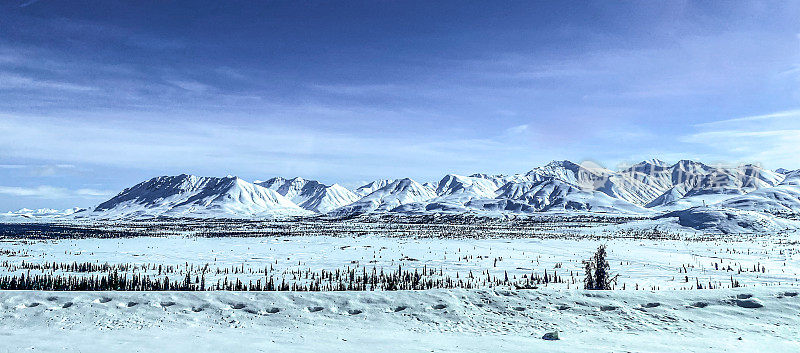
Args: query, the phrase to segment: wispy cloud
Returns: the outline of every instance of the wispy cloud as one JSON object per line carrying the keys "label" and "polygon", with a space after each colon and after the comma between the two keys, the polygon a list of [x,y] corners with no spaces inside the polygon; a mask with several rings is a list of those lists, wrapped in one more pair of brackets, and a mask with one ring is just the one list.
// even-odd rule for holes
{"label": "wispy cloud", "polygon": [[41,185],[42,186],[30,187],[8,186],[0,186],[0,194],[2,194],[19,197],[26,197],[46,199],[60,199],[72,197],[77,197],[94,199],[109,196],[114,194],[114,192],[106,190],[86,189],[71,190],[66,188]]}
{"label": "wispy cloud", "polygon": [[516,135],[524,133],[528,131],[529,129],[529,125],[527,124],[521,124],[523,125],[514,126],[510,128],[506,129],[506,133],[513,135]]}
{"label": "wispy cloud", "polygon": [[796,168],[797,164],[797,152],[800,141],[800,110],[786,110],[777,112],[722,120],[695,125],[698,131],[684,135],[680,138],[680,142],[703,146],[716,156],[742,162],[758,162],[774,167]]}
{"label": "wispy cloud", "polygon": [[175,80],[167,82],[188,91],[197,92],[204,92],[210,89],[211,86],[196,81],[186,80]]}
{"label": "wispy cloud", "polygon": [[711,127],[727,125],[732,125],[744,123],[759,122],[774,120],[785,119],[790,118],[794,120],[800,117],[800,109],[795,110],[789,110],[765,114],[742,117],[722,120],[705,123],[697,124],[696,127]]}
{"label": "wispy cloud", "polygon": [[[38,160],[57,158],[63,164],[88,164],[126,168],[138,166],[157,170],[215,172],[229,168],[241,173],[254,174],[281,171],[294,171],[302,175],[328,175],[332,178],[344,178],[341,167],[357,161],[361,164],[364,175],[387,175],[418,174],[437,175],[442,168],[450,167],[475,171],[499,169],[502,164],[496,157],[512,153],[523,154],[527,146],[493,139],[491,135],[502,136],[502,130],[481,139],[435,136],[390,136],[376,137],[369,134],[339,133],[316,129],[297,129],[287,125],[265,124],[240,126],[200,121],[188,122],[105,119],[97,122],[39,117],[19,117],[6,115],[0,121],[0,132],[9,138],[0,140],[0,152],[9,157]],[[513,163],[521,167],[528,159],[521,159]]]}
{"label": "wispy cloud", "polygon": [[42,80],[17,74],[4,73],[0,72],[0,90],[19,89],[27,89],[42,90],[47,89],[65,91],[91,91],[97,88],[66,82],[61,82],[49,80]]}
{"label": "wispy cloud", "polygon": [[27,0],[29,1],[25,1],[19,5],[18,6],[19,8],[23,8],[34,4],[40,1],[41,0]]}

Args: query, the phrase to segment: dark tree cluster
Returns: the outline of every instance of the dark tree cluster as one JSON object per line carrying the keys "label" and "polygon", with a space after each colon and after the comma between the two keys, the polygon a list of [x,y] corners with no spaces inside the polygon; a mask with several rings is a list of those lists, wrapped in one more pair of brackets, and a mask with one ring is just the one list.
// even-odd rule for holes
{"label": "dark tree cluster", "polygon": [[564,279],[556,273],[540,275],[533,273],[516,278],[505,273],[501,276],[493,276],[487,271],[475,276],[471,271],[465,277],[457,274],[455,278],[443,273],[442,269],[436,269],[425,267],[421,269],[407,270],[399,266],[396,270],[387,272],[373,267],[370,271],[365,267],[341,269],[330,271],[293,270],[279,277],[269,274],[260,279],[244,281],[238,278],[232,279],[225,277],[207,285],[204,271],[194,277],[187,271],[183,279],[171,281],[168,276],[160,277],[134,273],[130,275],[114,270],[102,274],[86,276],[66,275],[48,273],[31,275],[29,270],[27,273],[0,276],[0,290],[100,291],[162,291],[166,290],[187,291],[225,290],[230,291],[372,291],[417,290],[492,287],[511,287],[519,289],[528,289],[551,283],[567,283]]}

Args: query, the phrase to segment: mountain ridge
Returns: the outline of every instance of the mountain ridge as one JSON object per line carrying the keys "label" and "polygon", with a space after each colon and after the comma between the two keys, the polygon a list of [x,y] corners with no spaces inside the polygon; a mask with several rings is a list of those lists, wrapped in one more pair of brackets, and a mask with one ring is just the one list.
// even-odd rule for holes
{"label": "mountain ridge", "polygon": [[[690,160],[682,160],[672,164],[656,159],[651,159],[613,171],[591,163],[580,164],[569,161],[554,161],[523,173],[507,175],[477,173],[468,175],[448,174],[435,183],[421,183],[409,178],[376,180],[351,190],[336,184],[328,185],[300,177],[288,178],[276,177],[251,183],[237,177],[203,177],[185,174],[155,177],[125,189],[114,197],[86,211],[72,212],[71,217],[92,217],[110,219],[129,219],[153,217],[250,218],[268,218],[321,215],[341,217],[373,213],[499,213],[580,212],[615,214],[636,214],[647,217],[700,207],[717,208],[784,215],[800,213],[800,171],[772,171],[750,164],[727,167],[712,166]],[[27,217],[36,217],[36,212],[28,212]],[[41,211],[50,216],[58,213]]]}

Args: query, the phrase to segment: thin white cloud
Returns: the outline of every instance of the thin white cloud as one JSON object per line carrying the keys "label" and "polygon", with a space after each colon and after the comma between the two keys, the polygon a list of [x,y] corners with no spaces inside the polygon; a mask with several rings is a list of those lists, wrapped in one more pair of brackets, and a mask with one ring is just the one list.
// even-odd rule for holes
{"label": "thin white cloud", "polygon": [[197,81],[189,80],[173,80],[171,81],[167,81],[171,84],[188,91],[196,92],[200,93],[208,91],[212,87]]}
{"label": "thin white cloud", "polygon": [[17,74],[4,73],[0,73],[0,90],[5,89],[28,89],[43,90],[47,89],[67,91],[92,91],[96,88],[66,82],[62,82],[47,80],[41,80],[30,77]]}
{"label": "thin white cloud", "polygon": [[506,129],[506,133],[514,135],[518,134],[522,134],[528,131],[529,129],[529,125],[527,124],[523,124]]}
{"label": "thin white cloud", "polygon": [[[0,115],[0,134],[7,137],[0,140],[0,154],[10,157],[31,160],[54,160],[63,164],[86,164],[177,172],[220,173],[254,174],[279,171],[301,175],[327,175],[332,178],[352,177],[349,173],[364,173],[359,175],[371,175],[434,174],[447,169],[467,169],[471,172],[498,170],[505,172],[511,166],[527,169],[529,145],[493,139],[490,134],[485,138],[400,135],[378,136],[367,133],[340,133],[314,129],[301,129],[272,124],[240,125],[197,121],[193,122],[130,120],[77,121],[70,119]],[[342,166],[360,165],[359,170],[343,172]],[[504,156],[515,155],[526,157],[509,161]]]}
{"label": "thin white cloud", "polygon": [[40,1],[41,0],[29,0],[24,2],[17,6],[20,8],[23,8],[34,4]]}
{"label": "thin white cloud", "polygon": [[682,137],[680,141],[688,143],[702,145],[713,151],[715,155],[731,161],[754,163],[759,163],[773,168],[782,167],[793,169],[798,168],[797,152],[800,145],[800,129],[787,129],[783,130],[755,131],[726,130],[701,132]]}
{"label": "thin white cloud", "polygon": [[73,197],[92,198],[106,197],[114,194],[114,192],[106,190],[100,190],[85,188],[74,190],[70,190],[66,188],[42,185],[40,186],[30,187],[8,186],[0,186],[0,194],[3,194],[18,197],[27,197],[47,199],[61,199]]}
{"label": "thin white cloud", "polygon": [[771,120],[789,118],[800,118],[800,109],[796,110],[787,110],[766,114],[742,117],[738,118],[728,119],[698,124],[695,126],[700,127],[713,127],[717,126],[749,122],[757,122]]}
{"label": "thin white cloud", "polygon": [[82,189],[75,190],[74,194],[78,196],[89,197],[91,198],[96,197],[104,197],[114,195],[115,193],[114,191],[106,190],[101,190],[86,188],[80,188]]}
{"label": "thin white cloud", "polygon": [[695,131],[681,136],[678,141],[694,146],[719,160],[724,160],[742,162],[759,163],[772,168],[782,167],[792,169],[800,167],[797,157],[797,152],[800,147],[800,110],[794,109],[722,120],[694,125]]}

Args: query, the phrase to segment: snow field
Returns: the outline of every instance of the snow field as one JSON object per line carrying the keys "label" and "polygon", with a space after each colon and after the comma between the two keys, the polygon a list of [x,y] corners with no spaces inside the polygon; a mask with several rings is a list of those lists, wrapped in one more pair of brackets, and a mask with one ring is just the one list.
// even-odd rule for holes
{"label": "snow field", "polygon": [[800,286],[800,254],[795,237],[766,237],[744,236],[708,241],[607,239],[459,239],[395,238],[375,236],[344,238],[321,236],[295,236],[289,237],[226,238],[144,237],[105,239],[73,239],[38,241],[0,240],[0,252],[5,254],[0,262],[0,275],[50,273],[66,275],[92,275],[100,272],[75,272],[40,270],[28,270],[20,266],[24,262],[28,264],[62,263],[127,264],[138,265],[138,269],[126,271],[129,276],[135,273],[158,277],[156,267],[172,266],[175,271],[167,274],[171,280],[182,279],[188,266],[193,278],[207,265],[206,283],[211,284],[222,278],[239,279],[245,283],[271,276],[277,281],[304,281],[294,275],[293,271],[313,272],[343,270],[348,268],[393,271],[400,267],[406,270],[432,269],[452,278],[489,276],[503,278],[507,273],[511,280],[534,274],[542,276],[545,272],[563,277],[568,283],[549,283],[549,287],[568,289],[581,288],[583,276],[582,261],[590,257],[600,244],[607,244],[611,271],[620,275],[616,289],[693,289],[699,283],[704,287],[730,287],[732,279],[747,287],[783,285]]}
{"label": "snow field", "polygon": [[[378,292],[70,292],[0,291],[0,316],[2,320],[0,351],[61,351],[106,352],[168,351],[180,352],[257,351],[287,352],[318,351],[373,352],[381,351],[442,352],[486,351],[582,351],[755,351],[790,352],[800,350],[800,298],[795,287],[762,287],[752,288],[682,291],[597,291],[541,289],[537,290],[446,290]],[[541,335],[558,330],[561,341],[543,341]],[[44,335],[47,339],[30,339]]]}

